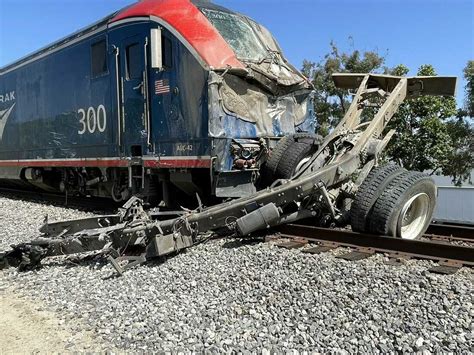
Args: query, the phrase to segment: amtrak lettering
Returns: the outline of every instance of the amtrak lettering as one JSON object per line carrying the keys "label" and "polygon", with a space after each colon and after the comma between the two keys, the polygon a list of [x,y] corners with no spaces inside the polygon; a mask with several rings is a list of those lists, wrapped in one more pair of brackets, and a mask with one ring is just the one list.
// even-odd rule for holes
{"label": "amtrak lettering", "polygon": [[0,104],[5,103],[11,103],[5,107],[0,107],[0,141],[2,140],[5,127],[9,117],[16,103],[15,100],[15,91],[11,91],[0,95]]}
{"label": "amtrak lettering", "polygon": [[0,94],[0,103],[5,103],[16,100],[15,99],[15,91],[11,91],[4,94]]}

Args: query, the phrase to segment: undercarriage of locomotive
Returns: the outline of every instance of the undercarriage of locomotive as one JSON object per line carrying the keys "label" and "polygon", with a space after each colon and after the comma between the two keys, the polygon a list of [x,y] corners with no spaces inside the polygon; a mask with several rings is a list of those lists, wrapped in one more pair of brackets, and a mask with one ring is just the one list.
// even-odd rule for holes
{"label": "undercarriage of locomotive", "polygon": [[44,191],[56,193],[61,193],[67,196],[84,196],[111,197],[117,202],[126,201],[131,195],[128,183],[128,173],[126,169],[83,167],[49,167],[51,168],[39,167],[33,168],[25,168],[22,173],[22,180],[33,187]]}
{"label": "undercarriage of locomotive", "polygon": [[[34,241],[15,246],[1,257],[3,264],[27,269],[36,268],[43,257],[97,250],[114,250],[109,259],[119,273],[124,271],[121,261],[128,261],[127,268],[155,257],[169,254],[187,248],[200,241],[211,231],[243,237],[274,226],[308,218],[326,226],[351,224],[354,230],[411,239],[423,234],[430,222],[436,198],[436,186],[422,173],[410,172],[393,165],[378,167],[382,152],[395,132],[385,128],[404,99],[424,95],[453,95],[456,79],[439,77],[401,77],[367,74],[338,74],[333,77],[337,87],[345,89],[357,89],[350,107],[340,124],[324,139],[310,135],[285,137],[275,148],[262,175],[273,175],[273,183],[250,196],[228,201],[206,208],[201,205],[194,211],[185,210],[176,218],[162,220],[162,214],[144,210],[141,199],[132,197],[117,214],[71,221],[45,223],[41,229],[42,236]],[[379,106],[377,113],[369,120],[361,122],[363,110],[373,106],[374,97]],[[123,256],[124,251],[131,246],[142,251],[138,256]]]}

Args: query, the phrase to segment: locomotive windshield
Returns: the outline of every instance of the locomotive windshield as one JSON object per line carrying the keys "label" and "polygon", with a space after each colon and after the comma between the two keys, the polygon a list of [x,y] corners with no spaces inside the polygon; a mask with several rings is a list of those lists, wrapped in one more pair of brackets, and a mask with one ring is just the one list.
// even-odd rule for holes
{"label": "locomotive windshield", "polygon": [[267,51],[251,25],[244,17],[221,11],[204,8],[200,8],[203,13],[218,31],[235,52],[238,58],[243,59],[260,62],[268,56],[268,51]]}
{"label": "locomotive windshield", "polygon": [[233,50],[237,58],[245,63],[250,68],[258,72],[269,79],[287,87],[298,85],[302,85],[306,87],[306,80],[284,57],[280,47],[272,35],[266,28],[247,17],[242,15],[226,11],[219,8],[210,8],[205,6],[200,8],[201,11],[221,35]]}

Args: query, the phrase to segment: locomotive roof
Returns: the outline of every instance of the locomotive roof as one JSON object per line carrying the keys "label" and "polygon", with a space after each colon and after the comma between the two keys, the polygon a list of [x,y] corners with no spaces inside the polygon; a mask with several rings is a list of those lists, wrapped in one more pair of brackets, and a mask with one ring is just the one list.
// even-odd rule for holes
{"label": "locomotive roof", "polygon": [[141,0],[122,9],[74,33],[28,55],[0,69],[1,74],[30,61],[38,59],[48,53],[78,40],[85,36],[100,30],[119,21],[136,17],[154,17],[169,25],[171,30],[185,39],[211,68],[224,68],[228,66],[237,67],[243,67],[242,63],[236,58],[235,54],[219,33],[199,10],[199,8],[208,8],[235,14],[235,12],[206,0]]}

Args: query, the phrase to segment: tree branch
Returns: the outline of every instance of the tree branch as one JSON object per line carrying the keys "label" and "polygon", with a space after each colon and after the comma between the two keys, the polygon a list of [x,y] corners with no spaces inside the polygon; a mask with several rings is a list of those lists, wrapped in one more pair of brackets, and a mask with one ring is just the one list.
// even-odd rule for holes
{"label": "tree branch", "polygon": [[340,93],[337,94],[337,95],[340,101],[341,106],[342,110],[343,115],[344,114],[346,113],[346,109],[344,103],[344,95]]}

